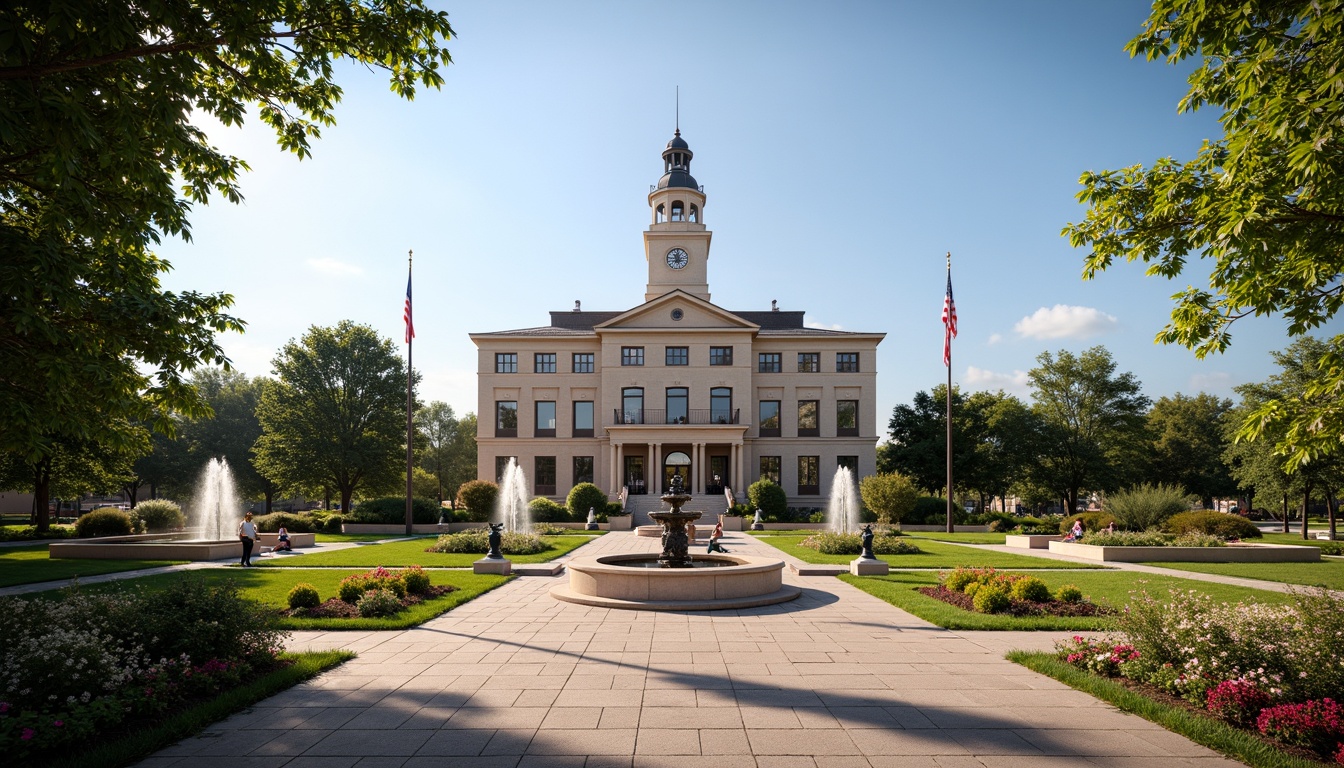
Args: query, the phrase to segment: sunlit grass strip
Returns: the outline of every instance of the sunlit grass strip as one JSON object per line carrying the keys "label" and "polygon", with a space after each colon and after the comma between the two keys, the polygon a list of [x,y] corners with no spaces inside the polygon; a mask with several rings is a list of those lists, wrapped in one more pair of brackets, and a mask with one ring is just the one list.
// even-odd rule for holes
{"label": "sunlit grass strip", "polygon": [[[426,567],[470,567],[475,561],[485,557],[484,553],[437,553],[423,551],[435,542],[435,537],[424,537],[411,540],[401,540],[378,544],[370,544],[325,552],[304,552],[300,554],[254,560],[254,564],[269,568],[330,566],[335,567],[402,567],[416,564]],[[530,555],[505,555],[514,564],[547,562],[564,555],[596,538],[589,536],[560,535],[542,537],[553,547],[547,551]]]}
{"label": "sunlit grass strip", "polygon": [[119,738],[104,742],[86,752],[65,755],[47,765],[86,768],[112,768],[130,764],[162,748],[200,732],[210,725],[277,693],[313,677],[354,657],[354,653],[340,650],[281,654],[282,659],[293,660],[293,664],[227,690],[210,700],[188,708],[155,725],[139,727]]}
{"label": "sunlit grass strip", "polygon": [[186,561],[107,560],[91,559],[50,559],[46,542],[38,542],[30,545],[0,548],[0,587],[66,580],[73,578],[151,568],[182,563]]}
{"label": "sunlit grass strip", "polygon": [[1012,651],[1006,655],[1007,659],[1109,703],[1126,712],[1132,713],[1229,757],[1243,762],[1255,768],[1319,768],[1321,763],[1300,758],[1275,748],[1251,734],[1212,718],[1199,715],[1188,710],[1149,698],[1112,680],[1083,671],[1058,660],[1053,654],[1041,652]]}
{"label": "sunlit grass strip", "polygon": [[[891,568],[952,568],[960,566],[1014,569],[1067,569],[1086,570],[1102,567],[1097,565],[1074,563],[1023,554],[1008,553],[925,539],[912,540],[923,552],[919,554],[877,556],[890,564]],[[800,539],[795,536],[761,536],[757,539],[807,563],[824,564],[848,564],[855,555],[827,555],[799,546]]]}

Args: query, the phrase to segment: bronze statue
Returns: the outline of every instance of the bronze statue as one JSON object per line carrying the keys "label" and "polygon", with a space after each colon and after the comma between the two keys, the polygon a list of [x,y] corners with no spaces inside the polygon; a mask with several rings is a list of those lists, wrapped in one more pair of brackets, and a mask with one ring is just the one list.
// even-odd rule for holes
{"label": "bronze statue", "polygon": [[876,559],[873,550],[873,545],[874,535],[871,524],[864,526],[861,535],[862,549],[861,558],[868,559]]}
{"label": "bronze statue", "polygon": [[504,523],[488,523],[490,530],[488,538],[489,548],[488,559],[504,559],[501,549],[502,539],[502,532],[504,528]]}

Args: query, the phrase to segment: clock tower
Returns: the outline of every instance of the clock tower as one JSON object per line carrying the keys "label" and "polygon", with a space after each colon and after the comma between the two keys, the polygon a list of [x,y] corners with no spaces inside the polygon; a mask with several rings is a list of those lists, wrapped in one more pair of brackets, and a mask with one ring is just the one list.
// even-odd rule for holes
{"label": "clock tower", "polygon": [[648,276],[645,299],[649,301],[678,288],[709,302],[710,296],[707,278],[707,264],[712,233],[704,225],[705,193],[690,174],[689,167],[693,155],[678,129],[662,153],[665,172],[656,185],[652,187],[648,197],[652,221],[644,236]]}

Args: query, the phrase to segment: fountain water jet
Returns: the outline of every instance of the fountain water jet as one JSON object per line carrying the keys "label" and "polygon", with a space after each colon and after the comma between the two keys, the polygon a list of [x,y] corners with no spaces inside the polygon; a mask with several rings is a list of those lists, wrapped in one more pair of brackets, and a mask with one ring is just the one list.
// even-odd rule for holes
{"label": "fountain water jet", "polygon": [[525,533],[532,531],[532,521],[530,516],[529,497],[526,475],[515,459],[510,458],[504,470],[497,502],[496,516],[499,521],[504,523],[506,530]]}
{"label": "fountain water jet", "polygon": [[215,541],[236,539],[236,524],[242,517],[243,511],[237,497],[236,486],[226,459],[221,458],[208,460],[201,473],[189,511],[189,520],[195,524],[201,538]]}
{"label": "fountain water jet", "polygon": [[853,475],[849,468],[842,466],[837,468],[833,478],[826,516],[826,520],[829,530],[838,533],[858,533],[861,522],[858,495]]}

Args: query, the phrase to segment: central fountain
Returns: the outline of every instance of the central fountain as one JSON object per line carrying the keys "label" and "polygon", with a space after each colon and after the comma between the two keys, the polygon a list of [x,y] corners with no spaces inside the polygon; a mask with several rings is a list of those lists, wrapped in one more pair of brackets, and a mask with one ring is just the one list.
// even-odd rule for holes
{"label": "central fountain", "polygon": [[674,475],[669,492],[661,497],[670,510],[649,514],[662,525],[662,551],[660,555],[634,554],[607,555],[577,558],[568,563],[569,584],[555,586],[550,593],[556,599],[585,605],[635,610],[711,610],[748,608],[784,602],[796,598],[802,592],[799,588],[782,584],[784,562],[778,559],[736,554],[718,554],[690,555],[686,524],[703,516],[700,512],[682,510],[682,506],[693,497],[684,491],[680,475]]}

